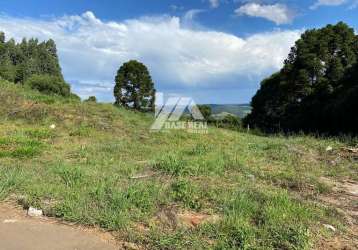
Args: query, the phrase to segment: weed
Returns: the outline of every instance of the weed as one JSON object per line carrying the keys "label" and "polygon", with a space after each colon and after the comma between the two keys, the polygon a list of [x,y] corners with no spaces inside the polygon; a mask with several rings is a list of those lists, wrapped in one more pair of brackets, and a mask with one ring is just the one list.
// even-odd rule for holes
{"label": "weed", "polygon": [[64,184],[68,187],[73,187],[80,184],[83,178],[83,172],[81,168],[79,167],[74,167],[61,164],[59,166],[54,169],[55,173],[60,177]]}
{"label": "weed", "polygon": [[6,167],[0,166],[0,200],[2,200],[6,198],[12,192],[16,190],[16,187],[20,186],[20,184],[23,180],[23,174],[21,169],[20,168],[12,167]]}
{"label": "weed", "polygon": [[199,210],[201,207],[199,192],[198,188],[196,187],[187,180],[183,179],[180,179],[176,181],[171,185],[172,194],[171,194],[175,202],[181,202],[185,205],[184,206],[192,209]]}
{"label": "weed", "polygon": [[40,154],[44,146],[42,143],[36,140],[29,139],[25,137],[18,137],[14,136],[16,137],[6,137],[0,138],[0,158],[10,157],[15,158],[30,158]]}

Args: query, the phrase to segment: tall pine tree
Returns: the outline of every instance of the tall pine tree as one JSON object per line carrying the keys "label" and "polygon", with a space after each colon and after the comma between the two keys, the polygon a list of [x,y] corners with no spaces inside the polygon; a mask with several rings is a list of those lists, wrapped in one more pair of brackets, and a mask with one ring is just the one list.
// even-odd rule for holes
{"label": "tall pine tree", "polygon": [[[351,129],[334,121],[337,117],[333,112],[345,113],[344,106],[340,101],[347,97],[352,98],[352,88],[356,88],[358,82],[352,76],[348,81],[347,75],[354,75],[356,65],[358,58],[358,38],[355,34],[353,29],[341,22],[335,25],[329,25],[321,29],[307,30],[296,43],[285,61],[282,70],[270,78],[263,81],[262,86],[252,100],[252,113],[244,120],[249,123],[266,131],[275,131],[282,130],[288,132],[292,131],[325,132],[333,133],[342,132],[351,132]],[[328,108],[332,103],[336,103],[335,108]],[[358,106],[355,106],[356,111]]]}

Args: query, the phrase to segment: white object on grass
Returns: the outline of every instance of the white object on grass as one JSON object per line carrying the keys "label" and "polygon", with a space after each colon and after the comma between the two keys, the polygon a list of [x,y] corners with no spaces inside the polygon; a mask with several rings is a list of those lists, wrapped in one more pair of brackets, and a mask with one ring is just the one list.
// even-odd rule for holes
{"label": "white object on grass", "polygon": [[325,228],[330,230],[334,232],[336,231],[335,227],[334,227],[331,225],[327,224],[323,224],[323,225]]}
{"label": "white object on grass", "polygon": [[43,215],[43,211],[39,209],[37,209],[33,207],[29,207],[27,214],[28,216],[35,217],[39,217]]}

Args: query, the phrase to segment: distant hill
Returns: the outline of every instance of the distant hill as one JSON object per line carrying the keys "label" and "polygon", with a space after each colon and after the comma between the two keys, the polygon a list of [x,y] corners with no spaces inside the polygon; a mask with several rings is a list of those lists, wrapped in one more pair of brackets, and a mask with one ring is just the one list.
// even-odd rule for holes
{"label": "distant hill", "polygon": [[212,111],[213,114],[228,113],[238,116],[241,118],[245,117],[247,114],[251,112],[251,106],[248,104],[210,104],[209,106],[211,107]]}

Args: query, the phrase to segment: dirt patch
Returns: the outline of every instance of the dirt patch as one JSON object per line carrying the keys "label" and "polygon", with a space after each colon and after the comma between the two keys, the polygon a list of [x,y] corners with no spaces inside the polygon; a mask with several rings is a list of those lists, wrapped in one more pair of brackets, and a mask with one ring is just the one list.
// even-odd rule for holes
{"label": "dirt patch", "polygon": [[345,237],[340,235],[341,236],[335,236],[334,238],[327,240],[326,239],[319,242],[316,247],[317,250],[323,250],[321,249],[328,250],[354,250],[358,249],[358,247],[357,243],[352,240],[353,239],[349,237]]}
{"label": "dirt patch", "polygon": [[220,219],[220,215],[201,213],[187,210],[183,211],[178,210],[176,207],[166,207],[157,212],[156,216],[152,220],[153,223],[158,224],[170,229],[174,230],[178,228],[195,228],[205,223],[217,223]]}
{"label": "dirt patch", "polygon": [[321,156],[321,161],[325,161],[328,164],[332,166],[336,166],[342,163],[343,160],[357,161],[358,159],[358,148],[353,148],[341,147],[341,148],[326,150]]}
{"label": "dirt patch", "polygon": [[177,214],[178,222],[179,220],[180,224],[186,227],[196,227],[202,224],[207,223],[215,223],[219,221],[220,217],[217,215],[202,214],[200,213],[191,212],[185,211],[187,212],[184,212]]}
{"label": "dirt patch", "polygon": [[358,182],[347,180],[340,182],[334,181],[330,179],[326,178],[321,178],[320,181],[331,187],[333,192],[320,196],[319,199],[325,203],[331,205],[336,208],[340,211],[344,212],[351,217],[351,222],[348,224],[358,224]]}
{"label": "dirt patch", "polygon": [[319,242],[317,249],[333,249],[352,250],[358,249],[358,182],[347,180],[339,182],[332,180],[328,178],[321,178],[322,182],[331,187],[333,192],[320,196],[319,199],[321,202],[331,207],[334,207],[339,213],[344,216],[347,227],[347,232],[336,232],[333,238],[329,239],[325,239]]}
{"label": "dirt patch", "polygon": [[61,250],[73,249],[82,250],[112,250],[119,249],[119,245],[111,234],[102,231],[98,229],[82,227],[74,225],[63,224],[55,220],[44,217],[38,218],[32,218],[26,215],[26,211],[11,204],[3,203],[0,206],[0,232],[1,238],[0,245],[0,249],[5,250],[14,250],[18,249],[29,250],[46,250],[50,249]]}

